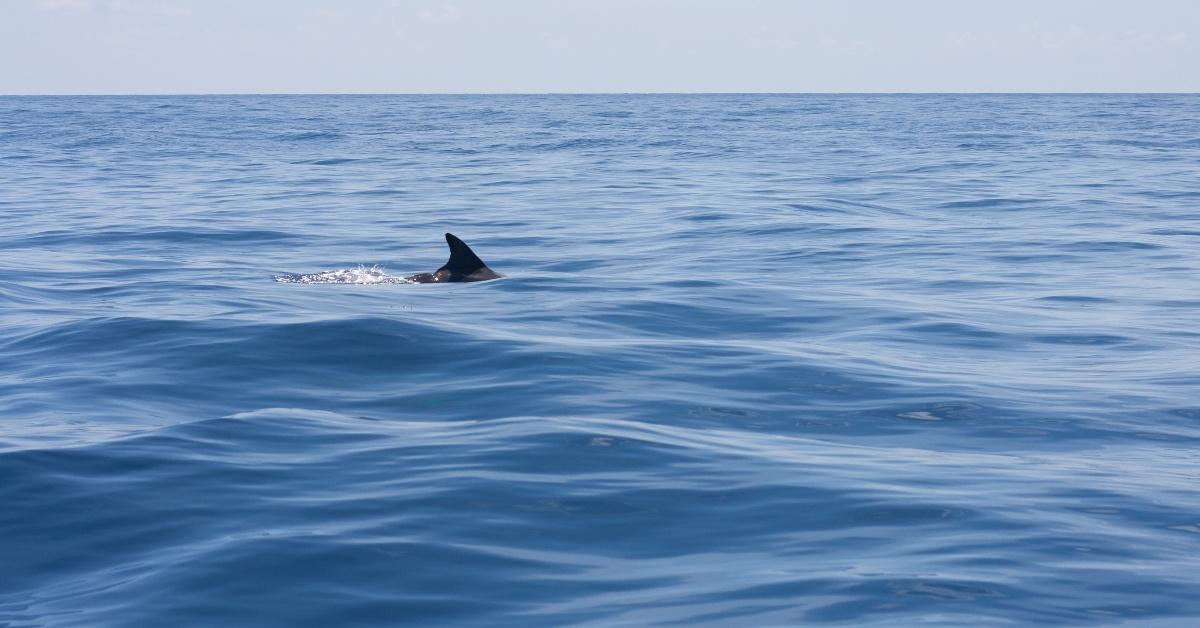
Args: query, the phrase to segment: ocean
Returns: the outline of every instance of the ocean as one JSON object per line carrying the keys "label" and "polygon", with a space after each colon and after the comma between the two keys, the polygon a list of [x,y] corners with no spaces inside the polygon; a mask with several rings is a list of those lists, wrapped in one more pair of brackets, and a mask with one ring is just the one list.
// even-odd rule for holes
{"label": "ocean", "polygon": [[[1200,95],[653,95],[0,97],[0,627],[385,626],[1195,625],[1200,605]],[[504,279],[475,283],[411,285],[378,279],[435,270],[448,256],[443,233],[459,235]],[[330,271],[332,283],[286,283],[275,278]]]}

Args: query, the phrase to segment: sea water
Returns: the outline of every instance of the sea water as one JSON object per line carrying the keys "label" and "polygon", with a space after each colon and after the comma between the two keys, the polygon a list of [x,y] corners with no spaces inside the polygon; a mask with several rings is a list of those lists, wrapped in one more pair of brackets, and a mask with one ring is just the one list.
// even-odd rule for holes
{"label": "sea water", "polygon": [[[1181,95],[501,95],[443,96],[0,97],[0,626],[697,625],[1192,625],[1200,611],[1200,96]],[[448,257],[443,232],[461,236],[504,280],[415,286],[388,279],[436,269]],[[275,281],[305,274],[329,281]]]}

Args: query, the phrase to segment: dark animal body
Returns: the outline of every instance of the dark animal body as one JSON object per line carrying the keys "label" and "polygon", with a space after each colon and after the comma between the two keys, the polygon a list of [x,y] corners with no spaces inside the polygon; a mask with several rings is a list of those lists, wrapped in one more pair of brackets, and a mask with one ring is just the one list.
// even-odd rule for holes
{"label": "dark animal body", "polygon": [[446,232],[445,237],[450,249],[450,256],[447,263],[432,273],[420,273],[404,278],[410,281],[421,283],[466,282],[485,281],[502,277],[502,275],[490,269],[470,248],[466,243],[452,234]]}

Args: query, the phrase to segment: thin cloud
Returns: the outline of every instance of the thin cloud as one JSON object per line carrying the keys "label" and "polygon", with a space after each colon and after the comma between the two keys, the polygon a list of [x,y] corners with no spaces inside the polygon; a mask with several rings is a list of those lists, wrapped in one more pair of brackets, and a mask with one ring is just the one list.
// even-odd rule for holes
{"label": "thin cloud", "polygon": [[44,10],[59,12],[66,11],[92,10],[95,6],[94,0],[37,0],[36,5],[40,8]]}
{"label": "thin cloud", "polygon": [[35,5],[42,10],[59,13],[76,12],[96,12],[118,14],[129,14],[136,13],[149,15],[170,16],[190,16],[194,14],[194,8],[192,4],[177,1],[161,0],[151,2],[144,0],[36,0]]}
{"label": "thin cloud", "polygon": [[422,10],[419,15],[423,21],[437,24],[453,22],[461,18],[461,11],[457,6],[447,3],[443,3],[436,8]]}

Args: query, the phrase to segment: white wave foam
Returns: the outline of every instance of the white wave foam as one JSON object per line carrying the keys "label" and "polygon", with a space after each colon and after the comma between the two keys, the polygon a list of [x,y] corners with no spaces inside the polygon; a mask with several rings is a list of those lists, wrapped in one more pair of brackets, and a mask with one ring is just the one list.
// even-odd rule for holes
{"label": "white wave foam", "polygon": [[286,274],[275,276],[274,281],[281,283],[317,284],[355,284],[362,285],[385,284],[404,284],[415,283],[405,278],[388,275],[381,266],[377,265],[369,267],[361,265],[354,269],[346,269],[332,270],[309,274]]}

